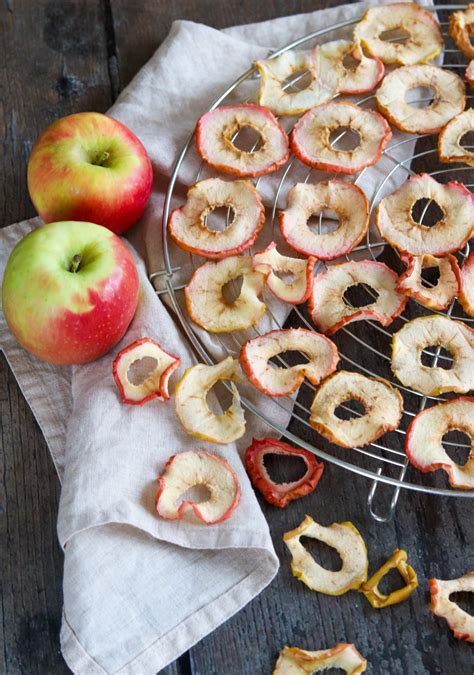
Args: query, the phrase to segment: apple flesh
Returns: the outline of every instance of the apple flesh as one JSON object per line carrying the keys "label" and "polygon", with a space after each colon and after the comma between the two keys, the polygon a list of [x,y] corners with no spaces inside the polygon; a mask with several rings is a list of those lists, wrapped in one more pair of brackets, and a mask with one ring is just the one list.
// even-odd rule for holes
{"label": "apple flesh", "polygon": [[92,223],[66,221],[48,224],[31,232],[19,242],[12,252],[4,272],[2,294],[4,315],[12,333],[26,350],[46,361],[57,364],[78,364],[93,360],[108,352],[124,335],[136,311],[139,291],[139,282],[136,267],[130,251],[116,235],[103,227]]}
{"label": "apple flesh", "polygon": [[99,113],[85,112],[67,116],[52,123],[41,135],[34,146],[28,164],[28,188],[31,199],[38,213],[45,223],[68,220],[91,222],[103,225],[117,234],[121,234],[132,226],[142,214],[151,192],[152,184],[152,169],[150,160],[143,145],[129,129],[115,119]]}

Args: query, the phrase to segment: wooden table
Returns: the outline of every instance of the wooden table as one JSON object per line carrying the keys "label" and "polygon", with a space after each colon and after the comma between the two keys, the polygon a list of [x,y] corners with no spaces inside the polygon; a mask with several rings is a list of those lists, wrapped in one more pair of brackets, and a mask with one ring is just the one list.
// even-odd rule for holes
{"label": "wooden table", "polygon": [[[369,660],[372,673],[466,675],[473,672],[472,647],[455,640],[444,622],[431,616],[426,579],[432,576],[456,577],[473,568],[472,501],[437,499],[413,493],[402,493],[395,521],[379,525],[369,517],[366,504],[368,481],[328,465],[324,478],[315,494],[282,512],[263,503],[282,568],[271,586],[237,615],[162,672],[170,674],[230,675],[270,673],[278,652],[285,643],[312,649],[329,647],[340,641],[354,642]],[[122,89],[165,38],[174,19],[181,18],[204,22],[219,28],[339,4],[331,1],[267,0],[258,4],[255,0],[102,0],[3,0],[1,11],[0,123],[3,137],[2,170],[4,178],[0,198],[0,222],[5,225],[35,215],[26,190],[26,166],[31,147],[39,132],[57,117],[84,110],[106,111]],[[44,439],[2,354],[0,357],[0,397],[2,458],[1,513],[2,535],[8,546],[2,549],[3,577],[3,647],[0,657],[0,670],[8,674],[49,675],[70,672],[61,657],[58,638],[62,601],[62,555],[55,535],[59,485]],[[352,592],[338,598],[313,593],[291,576],[288,556],[280,536],[298,524],[307,510],[323,523],[351,519],[364,534],[370,554],[370,570],[375,570],[397,546],[407,549],[420,578],[420,589],[407,603],[379,611],[373,610],[361,595]],[[325,566],[338,565],[333,550],[317,544],[310,548]],[[385,502],[391,495],[390,488],[381,493]]]}

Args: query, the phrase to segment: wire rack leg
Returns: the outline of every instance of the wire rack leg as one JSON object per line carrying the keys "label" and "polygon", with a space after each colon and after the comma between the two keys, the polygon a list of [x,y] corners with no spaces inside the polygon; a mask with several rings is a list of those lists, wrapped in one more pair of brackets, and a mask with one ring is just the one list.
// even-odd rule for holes
{"label": "wire rack leg", "polygon": [[[391,521],[394,516],[400,493],[401,488],[399,486],[394,490],[387,513],[383,514],[376,510],[373,503],[374,497],[380,485],[379,481],[375,480],[372,482],[367,501],[370,514],[375,521],[385,523]],[[376,470],[379,477],[382,473],[382,468]],[[404,469],[403,474],[406,473]]]}

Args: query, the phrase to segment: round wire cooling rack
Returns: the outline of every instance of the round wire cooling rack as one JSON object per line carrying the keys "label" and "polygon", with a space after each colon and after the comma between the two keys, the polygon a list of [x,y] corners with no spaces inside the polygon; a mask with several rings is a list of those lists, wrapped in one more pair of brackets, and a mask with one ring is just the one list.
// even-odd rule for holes
{"label": "round wire cooling rack", "polygon": [[[324,441],[309,424],[309,406],[316,387],[305,380],[295,398],[272,398],[272,413],[264,412],[241,391],[242,405],[274,431],[286,437],[289,441],[314,453],[322,459],[372,480],[368,495],[368,504],[371,515],[378,521],[387,521],[393,516],[401,488],[443,496],[474,497],[474,491],[445,489],[445,480],[439,473],[423,474],[410,466],[404,450],[404,439],[408,423],[429,403],[445,400],[451,396],[425,396],[404,386],[393,377],[390,368],[390,344],[392,336],[405,322],[416,317],[435,313],[410,298],[406,311],[387,328],[373,321],[358,321],[344,327],[331,337],[336,342],[343,367],[371,376],[384,377],[400,390],[404,399],[404,414],[399,428],[363,448],[343,449]],[[361,170],[352,181],[362,186],[370,201],[371,222],[375,207],[384,196],[396,188],[409,176],[417,173],[417,166],[423,162],[423,170],[442,182],[452,174],[470,188],[474,188],[474,170],[464,165],[439,165],[435,135],[404,135],[389,143],[377,165]],[[192,183],[216,173],[198,161],[193,132],[177,157],[169,182],[163,210],[162,226],[164,269],[150,274],[150,281],[160,276],[164,288],[157,293],[168,293],[170,303],[192,345],[203,362],[212,364],[216,362],[202,338],[199,329],[190,321],[184,306],[182,279],[179,275],[182,265],[173,260],[178,248],[167,238],[167,225],[181,175],[188,165],[197,166]],[[297,182],[315,180],[321,173],[304,166],[293,155],[286,166],[277,173],[261,177],[254,181],[256,187],[267,190],[277,176],[276,187],[272,188],[273,204],[266,212],[271,214],[271,227],[278,232],[277,213],[279,201],[287,189]],[[332,263],[357,256],[385,261],[393,268],[402,268],[398,256],[389,244],[376,238],[370,227],[365,242],[358,246],[348,255],[327,263],[320,261],[315,267],[316,274]],[[212,110],[222,104],[256,100],[259,78],[257,69],[253,66],[227,88],[208,110]],[[304,36],[268,55],[273,58],[296,47],[308,48],[319,41],[347,36],[347,31],[363,17],[338,23]],[[440,20],[448,46],[444,49],[442,66],[458,72],[466,67],[446,33],[448,21]],[[294,306],[285,325],[315,329],[305,308]],[[224,350],[238,357],[242,343],[250,336],[248,331],[225,334]],[[452,359],[441,347],[423,352],[427,365],[448,367]],[[377,510],[374,500],[379,483],[391,485],[393,489],[386,513]],[[474,319],[467,317],[455,299],[446,311],[439,313],[473,324]],[[443,440],[445,446],[469,452],[470,446],[458,440]],[[443,13],[463,8],[467,5],[438,5],[430,10]],[[421,224],[429,221],[431,203],[427,202],[423,207],[418,219]],[[296,73],[294,77],[286,81],[285,87],[297,87],[304,74]],[[189,253],[190,269],[195,269],[206,261]],[[295,353],[278,357],[281,365],[292,365]],[[349,416],[361,415],[349,402],[341,406]],[[370,107],[374,100],[374,94],[355,101],[360,105]],[[461,265],[469,254],[469,244],[457,256]],[[429,104],[430,97],[412,101],[414,105]],[[326,221],[320,212],[318,226],[320,233]],[[262,334],[257,325],[251,331],[253,337]],[[282,416],[291,420],[288,427],[281,424]],[[338,143],[347,132],[343,131],[332,143]],[[275,328],[282,326],[272,313]],[[226,217],[229,224],[231,215],[230,209]],[[375,297],[370,288],[365,291]],[[333,177],[326,173],[324,179]]]}

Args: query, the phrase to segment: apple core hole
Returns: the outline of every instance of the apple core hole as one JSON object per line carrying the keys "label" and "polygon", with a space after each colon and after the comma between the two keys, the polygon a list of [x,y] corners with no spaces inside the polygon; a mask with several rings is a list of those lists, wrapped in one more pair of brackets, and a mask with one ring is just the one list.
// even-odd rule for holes
{"label": "apple core hole", "polygon": [[127,375],[128,380],[134,385],[140,385],[150,376],[157,367],[158,363],[157,359],[146,355],[145,357],[138,359],[131,364],[128,370]]}
{"label": "apple core hole", "polygon": [[272,481],[276,483],[285,483],[292,482],[302,479],[308,469],[305,462],[302,457],[284,455],[277,453],[266,453],[263,458],[263,464]]}
{"label": "apple core hole", "polygon": [[191,486],[177,499],[176,503],[178,506],[184,501],[191,501],[197,504],[209,501],[212,495],[211,491],[207,485],[201,484],[197,484],[192,486]]}
{"label": "apple core hole", "polygon": [[377,301],[378,293],[376,290],[365,284],[358,283],[352,285],[347,288],[343,295],[343,300],[345,304],[354,308],[366,307]]}
{"label": "apple core hole", "polygon": [[404,587],[405,585],[397,568],[392,568],[383,576],[378,585],[379,590],[384,594],[388,595],[393,592]]}
{"label": "apple core hole", "polygon": [[431,267],[424,267],[422,270],[420,280],[422,286],[428,288],[432,288],[437,286],[440,278],[440,271],[439,266],[435,265]]}
{"label": "apple core hole", "polygon": [[474,130],[470,130],[465,133],[462,136],[459,140],[459,145],[464,149],[470,152],[474,152]]}
{"label": "apple core hole", "polygon": [[307,221],[307,227],[315,234],[329,234],[338,230],[340,226],[340,219],[338,215],[335,211],[328,209],[324,209],[311,215]]}
{"label": "apple core hole", "polygon": [[380,40],[387,42],[402,44],[406,43],[410,37],[410,33],[406,30],[401,27],[396,27],[388,30],[382,31],[378,36]]}
{"label": "apple core hole", "polygon": [[427,198],[419,198],[413,205],[411,211],[411,215],[415,223],[417,223],[426,227],[431,227],[435,225],[444,218],[444,212],[436,202]]}
{"label": "apple core hole", "polygon": [[310,86],[314,78],[308,69],[303,68],[299,70],[292,73],[283,81],[281,86],[285,93],[289,94],[293,94],[306,89]]}
{"label": "apple core hole", "polygon": [[449,594],[449,600],[455,603],[463,610],[472,616],[474,613],[474,593],[471,591],[460,591]]}
{"label": "apple core hole", "polygon": [[227,382],[219,380],[210,389],[207,394],[206,401],[209,408],[213,414],[220,416],[231,406],[233,398],[232,390]]}
{"label": "apple core hole", "polygon": [[230,305],[234,304],[240,295],[243,283],[243,275],[240,276],[227,282],[222,288],[222,296],[225,302]]}
{"label": "apple core hole", "polygon": [[329,142],[333,150],[346,152],[350,152],[356,149],[360,145],[361,139],[360,134],[355,130],[349,127],[340,126],[332,130],[329,135]]}
{"label": "apple core hole", "polygon": [[270,358],[269,363],[274,366],[282,368],[286,367],[285,363],[290,367],[297,365],[306,364],[310,361],[304,353],[294,350],[287,350],[281,352]]}
{"label": "apple core hole", "polygon": [[289,270],[274,270],[274,274],[285,283],[287,284],[291,284],[297,279],[297,275],[291,271]]}
{"label": "apple core hole", "polygon": [[[453,358],[451,352],[441,346],[435,345],[429,345],[424,348],[421,354],[421,364],[429,368],[436,367],[449,370],[453,367]],[[434,356],[439,348],[439,355],[437,361],[436,366],[433,365],[434,361]]]}
{"label": "apple core hole", "polygon": [[437,98],[436,92],[434,88],[429,86],[417,86],[406,89],[404,99],[409,106],[419,109],[429,108]]}
{"label": "apple core hole", "polygon": [[348,399],[337,406],[334,411],[334,415],[339,419],[347,421],[353,419],[358,418],[365,415],[366,411],[365,407],[360,401],[353,399]]}
{"label": "apple core hole", "polygon": [[442,442],[444,448],[450,459],[460,466],[464,466],[469,458],[471,450],[472,441],[469,435],[459,430],[453,429],[443,435]]}
{"label": "apple core hole", "polygon": [[238,150],[249,153],[257,152],[259,150],[263,147],[264,143],[262,136],[258,130],[250,126],[242,125],[232,138],[232,143]]}
{"label": "apple core hole", "polygon": [[351,52],[348,52],[344,57],[342,62],[345,69],[352,72],[356,70],[360,64],[360,60],[356,59],[352,54]]}
{"label": "apple core hole", "polygon": [[222,232],[231,226],[235,216],[235,212],[232,207],[222,206],[217,206],[208,212],[204,219],[204,226],[209,230],[213,232]]}
{"label": "apple core hole", "polygon": [[330,571],[337,572],[341,570],[343,566],[342,560],[337,550],[331,546],[317,539],[303,536],[300,540],[302,545],[305,547],[308,552],[321,566]]}

